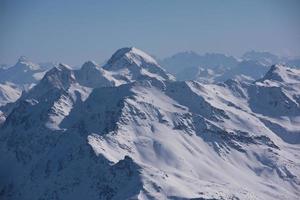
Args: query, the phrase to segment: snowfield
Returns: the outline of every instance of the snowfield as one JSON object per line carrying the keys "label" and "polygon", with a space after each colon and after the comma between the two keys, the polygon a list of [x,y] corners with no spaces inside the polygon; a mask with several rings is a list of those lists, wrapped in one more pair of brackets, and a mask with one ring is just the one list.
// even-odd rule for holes
{"label": "snowfield", "polygon": [[191,199],[211,200],[216,199],[248,200],[299,199],[300,189],[300,71],[281,65],[273,65],[265,76],[255,81],[240,78],[232,79],[217,84],[209,83],[204,84],[197,81],[176,81],[174,77],[166,72],[151,56],[136,48],[124,48],[117,51],[106,64],[102,67],[91,61],[86,62],[81,69],[73,70],[66,65],[62,64],[46,72],[43,78],[31,89],[23,93],[17,101],[0,107],[0,199],[16,200],[55,199],[79,199],[137,199],[141,200],[160,199],[184,200]]}

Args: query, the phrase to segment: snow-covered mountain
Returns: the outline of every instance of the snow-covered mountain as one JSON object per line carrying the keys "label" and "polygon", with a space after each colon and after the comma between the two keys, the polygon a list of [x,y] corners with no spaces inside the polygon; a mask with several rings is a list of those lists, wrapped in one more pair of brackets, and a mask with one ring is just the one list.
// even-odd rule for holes
{"label": "snow-covered mountain", "polygon": [[[200,55],[192,51],[186,52],[181,52],[169,57],[162,60],[160,62],[165,69],[176,77],[177,80],[197,80],[199,75],[203,69],[207,69],[218,72],[234,67],[238,64],[238,60],[233,57],[218,53],[207,53],[203,55]],[[200,74],[200,79],[202,77]]]}
{"label": "snow-covered mountain", "polygon": [[[28,91],[24,91],[22,96],[16,104],[17,105],[25,99],[39,99],[42,95],[49,105],[49,93],[54,93],[58,96],[65,95],[63,91],[67,91],[67,97],[70,101],[74,101],[79,98],[88,95],[92,88],[117,86],[141,80],[149,80],[159,85],[163,84],[163,81],[174,81],[174,77],[166,72],[152,57],[140,50],[133,47],[129,48],[125,48],[119,49],[103,67],[101,67],[93,61],[88,61],[84,63],[80,69],[73,69],[67,65],[63,64],[56,66],[47,72],[45,72],[45,76],[41,79],[37,85]],[[11,110],[14,104],[12,104],[2,108],[2,110]],[[50,106],[55,103],[53,101]]]}
{"label": "snow-covered mountain", "polygon": [[241,76],[245,76],[250,78],[251,79],[255,80],[263,77],[265,73],[269,70],[271,65],[266,65],[259,63],[261,62],[250,60],[244,60],[240,62],[236,65],[236,66],[227,70],[224,70],[223,73],[218,76],[213,76],[215,77],[214,80],[217,81],[225,81],[229,79],[234,79]]}
{"label": "snow-covered mountain", "polygon": [[1,68],[0,71],[0,79],[1,89],[0,102],[0,106],[16,101],[20,97],[23,90],[27,90],[34,86],[40,79],[42,79],[46,72],[48,70],[53,67],[57,66],[57,64],[51,63],[46,63],[36,64],[28,60],[25,56],[20,57],[15,65],[11,67]]}
{"label": "snow-covered mountain", "polygon": [[21,56],[23,57],[20,57],[17,63],[13,66],[0,71],[0,81],[1,83],[6,82],[11,82],[15,84],[30,84],[34,83],[42,78],[46,70],[41,67],[41,66],[30,61],[25,57]]}
{"label": "snow-covered mountain", "polygon": [[156,79],[162,81],[170,80],[174,80],[174,77],[166,72],[152,57],[137,48],[132,47],[130,48],[124,48],[120,49],[114,53],[112,57],[108,60],[107,64],[103,68],[108,71],[109,71],[111,75],[115,78],[124,82],[130,82],[138,80],[152,79]]}
{"label": "snow-covered mountain", "polygon": [[252,51],[247,52],[237,59],[231,56],[227,56],[223,54],[213,53],[208,53],[201,55],[191,51],[178,53],[170,57],[164,59],[159,62],[165,67],[165,69],[175,76],[177,80],[185,81],[186,80],[196,80],[205,83],[213,83],[225,81],[229,79],[234,79],[244,77],[255,80],[262,77],[269,69],[271,65],[278,64],[284,64],[290,67],[296,68],[300,68],[299,59],[295,59],[280,57],[268,52]]}
{"label": "snow-covered mountain", "polygon": [[251,79],[253,80],[258,79],[263,77],[265,73],[269,70],[270,66],[264,65],[257,61],[247,60],[249,61],[243,60],[230,67],[225,68],[221,66],[222,67],[208,68],[204,68],[199,66],[197,67],[189,67],[185,68],[181,71],[176,74],[176,78],[179,80],[195,80],[204,83],[212,83],[221,82],[225,81],[229,79],[234,79],[243,77],[247,77],[247,79]]}
{"label": "snow-covered mountain", "polygon": [[256,51],[252,50],[253,51],[249,51],[243,54],[242,59],[248,61],[255,61],[267,66],[273,65],[277,63],[279,63],[283,61],[280,57],[271,53],[267,52]]}
{"label": "snow-covered mountain", "polygon": [[0,197],[4,199],[107,199],[201,199],[298,199],[300,190],[300,105],[300,71],[276,64],[260,79],[254,82],[236,79],[217,84],[205,84],[195,81],[176,81],[160,67],[154,59],[142,51],[135,48],[122,48],[115,53],[103,68],[92,62],[87,62],[78,70],[73,70],[62,64],[47,72],[41,81],[13,104],[2,108],[0,132]]}
{"label": "snow-covered mountain", "polygon": [[99,66],[99,65],[92,61],[87,61],[87,62],[83,64],[81,68],[79,70],[75,70],[75,76],[79,83],[84,86],[93,88],[107,86],[114,86],[116,81],[110,74],[110,73],[105,70]]}

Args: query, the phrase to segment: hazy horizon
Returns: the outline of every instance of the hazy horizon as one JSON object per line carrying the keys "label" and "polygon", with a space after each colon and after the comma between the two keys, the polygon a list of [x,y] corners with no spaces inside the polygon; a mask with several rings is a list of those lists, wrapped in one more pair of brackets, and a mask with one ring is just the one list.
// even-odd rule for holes
{"label": "hazy horizon", "polygon": [[[0,63],[0,65],[10,67],[17,63],[19,58],[23,57],[36,64],[43,63],[63,63],[69,65],[73,67],[79,67],[88,61],[94,61],[99,64],[105,64],[110,58],[118,49],[117,49],[111,53],[112,54],[103,60],[100,60],[96,58],[87,60],[83,60],[79,63],[67,63],[62,60],[35,60],[25,55],[21,55],[16,57],[16,58],[17,59],[10,63]],[[241,59],[241,58],[243,54],[248,52],[253,51],[261,53],[270,53],[280,58],[299,59],[300,57],[300,56],[291,56],[291,57],[275,54],[271,52],[265,51],[252,50],[254,49],[241,53],[241,55],[240,56],[236,56],[220,52],[204,52],[200,53],[196,51],[192,50],[186,50],[175,52],[173,54],[165,56],[166,57],[161,57],[151,54],[151,52],[146,52],[158,61],[162,61],[162,60],[170,58],[175,55],[182,53],[195,53],[201,56],[201,55],[208,54],[223,54],[227,56],[232,56],[237,59]],[[125,47],[121,47],[119,48],[123,48]]]}
{"label": "hazy horizon", "polygon": [[202,54],[207,52],[216,53],[222,53],[238,57],[249,50],[266,51],[276,55],[298,57],[300,53],[300,1],[294,0],[258,1],[237,1],[233,0],[224,2],[216,1],[166,1],[105,1],[83,1],[79,0],[71,1],[42,1],[30,0],[26,1],[10,0],[1,0],[0,5],[0,24],[2,28],[0,35],[0,63],[12,65],[21,56],[25,56],[36,62],[58,61],[73,65],[79,65],[88,60],[93,60],[100,62],[108,59],[117,49],[128,46],[135,46],[158,58],[164,58],[183,51],[192,51]]}

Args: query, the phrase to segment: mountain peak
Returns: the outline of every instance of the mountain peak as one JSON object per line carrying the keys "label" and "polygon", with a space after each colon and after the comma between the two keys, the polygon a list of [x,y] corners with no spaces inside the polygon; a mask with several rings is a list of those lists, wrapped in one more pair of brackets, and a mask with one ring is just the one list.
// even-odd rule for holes
{"label": "mountain peak", "polygon": [[287,67],[287,66],[279,64],[275,64],[277,65],[272,65],[271,67],[264,77],[259,81],[267,81],[265,80],[271,81],[288,83],[299,82],[300,80],[299,75],[300,77],[300,70]]}
{"label": "mountain peak", "polygon": [[72,70],[73,69],[69,66],[65,64],[61,63],[58,63],[60,64],[56,67],[55,68],[60,71]]}
{"label": "mountain peak", "polygon": [[114,84],[111,77],[108,74],[107,76],[107,72],[101,68],[99,66],[96,62],[92,61],[88,61],[84,63],[80,69],[74,71],[76,79],[81,85],[88,87],[93,87],[91,88],[106,86],[110,86],[114,85]]}
{"label": "mountain peak", "polygon": [[174,78],[169,74],[149,55],[141,50],[134,47],[126,47],[118,50],[114,53],[107,63],[103,68],[104,69],[112,73],[115,78],[126,82],[130,82],[138,80],[142,80],[146,78],[149,79],[155,78],[161,80],[174,80]]}
{"label": "mountain peak", "polygon": [[75,77],[71,68],[67,65],[60,63],[58,66],[53,68],[47,72],[41,81],[42,82],[48,85],[50,84],[51,85],[58,88],[67,88],[69,87],[71,83],[76,82],[75,79]]}
{"label": "mountain peak", "polygon": [[40,69],[39,65],[35,64],[28,59],[28,58],[24,56],[20,56],[20,57],[17,62],[15,66],[16,67],[24,68],[24,70],[26,70],[35,71]]}
{"label": "mountain peak", "polygon": [[122,62],[123,64],[125,63],[132,64],[134,63],[140,66],[141,65],[144,63],[155,64],[153,65],[158,65],[158,64],[154,58],[153,58],[149,55],[141,50],[134,47],[126,47],[118,50],[114,53],[107,63],[107,65],[103,68],[112,68],[110,67],[116,64],[114,63]]}
{"label": "mountain peak", "polygon": [[96,62],[92,61],[88,61],[86,62],[82,65],[81,69],[85,71],[89,71],[90,69],[94,69],[98,68],[98,64]]}
{"label": "mountain peak", "polygon": [[18,63],[23,62],[28,62],[29,61],[27,57],[25,56],[20,56],[18,60]]}

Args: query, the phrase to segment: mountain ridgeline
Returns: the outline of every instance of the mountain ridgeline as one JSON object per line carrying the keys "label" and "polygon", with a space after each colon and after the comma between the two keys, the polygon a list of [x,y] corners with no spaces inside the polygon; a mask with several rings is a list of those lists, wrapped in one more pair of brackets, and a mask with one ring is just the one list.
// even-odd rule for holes
{"label": "mountain ridgeline", "polygon": [[[177,80],[150,56],[141,50],[132,47],[117,50],[103,67],[92,61],[85,62],[80,69],[73,69],[64,64],[57,64],[54,68],[44,71],[37,67],[33,71],[44,72],[43,76],[11,103],[7,103],[0,108],[0,198],[10,200],[60,199],[71,200],[77,199],[102,200],[137,199],[141,200],[164,199],[176,200],[181,199],[200,199],[204,200],[219,199],[245,200],[298,199],[300,193],[300,70],[276,63],[265,70],[264,75],[257,77],[234,77],[232,72],[219,70],[219,74],[226,75],[226,81],[221,81],[220,76],[214,76],[217,65],[212,69],[202,68],[207,77],[220,78],[218,83],[200,80]],[[247,65],[230,57],[225,57],[227,65]],[[220,55],[210,55],[218,60],[225,58]],[[244,60],[249,64],[260,62]]]}
{"label": "mountain ridgeline", "polygon": [[294,59],[282,57],[272,54],[268,52],[260,52],[251,50],[245,53],[239,58],[234,57],[219,53],[208,53],[201,55],[197,53],[191,51],[178,53],[170,57],[160,60],[160,62],[165,69],[175,76],[179,80],[196,80],[205,83],[223,82],[229,79],[239,78],[255,80],[259,78],[262,78],[265,73],[269,70],[270,66],[277,64],[283,64],[290,67],[295,68],[300,68],[300,64],[299,59]]}

